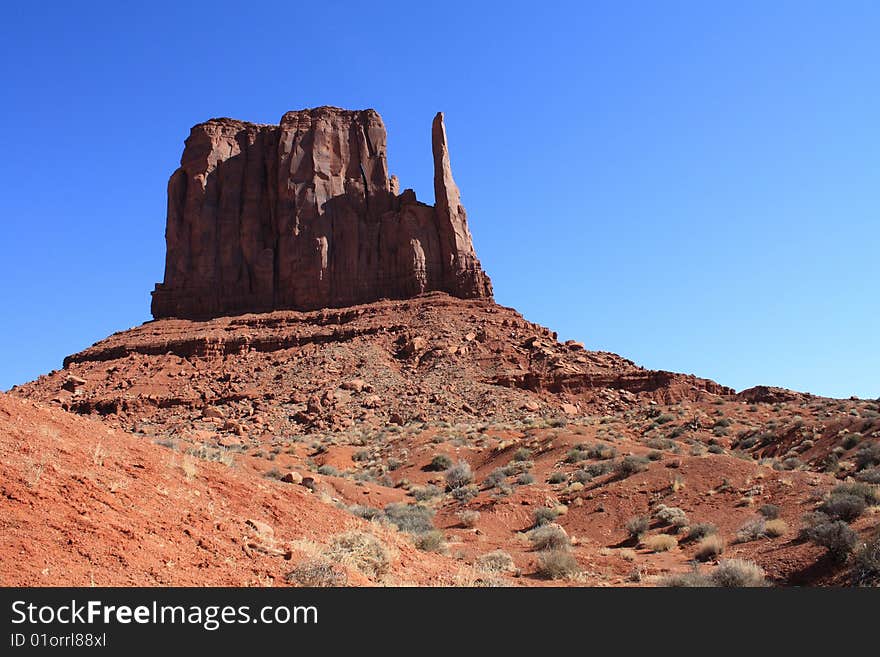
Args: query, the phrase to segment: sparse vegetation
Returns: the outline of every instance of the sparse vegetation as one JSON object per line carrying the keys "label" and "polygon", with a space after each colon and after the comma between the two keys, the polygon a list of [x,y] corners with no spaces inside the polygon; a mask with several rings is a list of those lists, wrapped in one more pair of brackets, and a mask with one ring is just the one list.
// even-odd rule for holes
{"label": "sparse vegetation", "polygon": [[419,534],[415,539],[415,545],[420,550],[428,552],[442,552],[446,550],[445,538],[442,532],[438,530],[432,530]]}
{"label": "sparse vegetation", "polygon": [[391,556],[385,545],[374,535],[360,531],[350,531],[333,538],[327,552],[327,557],[332,560],[340,562],[356,569],[369,578],[376,579],[386,574],[390,568]]}
{"label": "sparse vegetation", "polygon": [[649,526],[649,518],[645,516],[636,516],[629,519],[626,523],[625,528],[628,535],[631,539],[640,540],[648,530]]}
{"label": "sparse vegetation", "polygon": [[830,520],[824,521],[820,521],[806,527],[801,532],[801,537],[817,545],[826,548],[830,557],[838,562],[844,562],[853,551],[858,537],[856,533],[851,529],[847,523],[841,520]]}
{"label": "sparse vegetation", "polygon": [[870,539],[855,553],[849,575],[851,583],[856,586],[873,587],[880,587],[880,530],[877,530],[872,538]]}
{"label": "sparse vegetation", "polygon": [[431,508],[418,504],[391,503],[385,507],[385,517],[400,530],[409,533],[420,533],[430,531],[434,529],[433,520],[434,512]]}
{"label": "sparse vegetation", "polygon": [[526,448],[520,448],[515,451],[513,457],[513,461],[520,462],[528,461],[531,458],[532,454],[530,450]]}
{"label": "sparse vegetation", "polygon": [[564,529],[558,525],[552,524],[543,526],[533,529],[527,534],[533,548],[537,550],[556,550],[568,548],[570,544],[570,539]]}
{"label": "sparse vegetation", "polygon": [[663,525],[671,526],[677,530],[687,526],[688,520],[686,513],[681,509],[677,507],[669,507],[662,504],[658,506],[655,516]]}
{"label": "sparse vegetation", "polygon": [[433,458],[428,466],[428,469],[434,471],[443,471],[447,470],[453,466],[453,461],[447,454],[436,454]]}
{"label": "sparse vegetation", "polygon": [[445,473],[445,478],[447,489],[451,491],[471,484],[473,480],[473,474],[470,465],[464,461],[459,461],[458,463],[449,467]]}
{"label": "sparse vegetation", "polygon": [[553,484],[558,484],[563,483],[568,479],[565,473],[561,471],[555,471],[550,475],[548,479],[548,483]]}
{"label": "sparse vegetation", "polygon": [[574,556],[568,551],[564,549],[552,549],[542,552],[538,560],[537,575],[551,579],[562,579],[571,578],[579,572],[579,566]]}
{"label": "sparse vegetation", "polygon": [[497,550],[478,556],[475,563],[476,568],[485,572],[512,572],[516,570],[514,562],[511,556],[506,552],[502,550]]}
{"label": "sparse vegetation", "polygon": [[559,514],[559,510],[555,508],[541,507],[534,511],[534,526],[538,527],[539,526],[546,525],[555,521]]}
{"label": "sparse vegetation", "polygon": [[472,528],[476,526],[479,520],[481,515],[479,511],[466,509],[457,513],[456,516],[462,526],[468,528]]}
{"label": "sparse vegetation", "polygon": [[742,543],[754,541],[767,537],[766,522],[765,518],[759,516],[748,521],[737,531],[736,536],[737,542]]}
{"label": "sparse vegetation", "polygon": [[767,585],[763,569],[753,562],[739,559],[722,560],[709,576],[710,584],[717,587],[762,587]]}
{"label": "sparse vegetation", "polygon": [[643,471],[648,468],[649,461],[646,457],[633,455],[628,455],[619,461],[615,467],[615,471],[620,478],[626,478],[635,474]]}
{"label": "sparse vegetation", "polygon": [[717,533],[717,528],[714,524],[702,522],[704,523],[696,523],[690,527],[686,538],[690,541],[700,540],[706,537]]}
{"label": "sparse vegetation", "polygon": [[818,510],[835,520],[839,520],[849,522],[859,517],[864,511],[867,505],[863,497],[843,492],[833,493],[820,506]]}
{"label": "sparse vegetation", "polygon": [[668,534],[659,534],[657,535],[649,536],[643,541],[646,548],[653,552],[663,552],[671,550],[678,546],[678,542],[676,538]]}
{"label": "sparse vegetation", "polygon": [[301,562],[291,571],[287,574],[286,578],[289,583],[304,587],[342,587],[348,584],[347,574],[336,565],[325,559],[312,559]]}
{"label": "sparse vegetation", "polygon": [[701,540],[697,547],[695,554],[695,558],[700,561],[706,561],[717,558],[723,552],[724,546],[722,538],[716,534],[710,534]]}
{"label": "sparse vegetation", "polygon": [[771,538],[777,538],[783,536],[788,532],[789,528],[785,521],[779,518],[766,521],[765,528],[766,535]]}

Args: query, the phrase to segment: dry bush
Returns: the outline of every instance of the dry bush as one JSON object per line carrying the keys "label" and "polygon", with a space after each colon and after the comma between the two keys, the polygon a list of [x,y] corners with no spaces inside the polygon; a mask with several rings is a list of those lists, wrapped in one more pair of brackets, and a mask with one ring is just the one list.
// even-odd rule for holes
{"label": "dry bush", "polygon": [[765,525],[765,532],[768,537],[775,538],[782,536],[788,532],[789,528],[785,521],[777,518],[778,519],[768,520]]}
{"label": "dry bush", "polygon": [[555,524],[549,524],[533,529],[527,534],[533,548],[537,550],[555,550],[568,548],[571,544],[568,536],[564,529],[560,526]]}
{"label": "dry bush", "polygon": [[691,526],[686,538],[690,541],[702,539],[710,535],[718,533],[717,527],[711,523],[701,522],[703,523],[697,523]]}
{"label": "dry bush", "polygon": [[428,552],[444,552],[447,546],[445,540],[444,534],[438,530],[433,530],[419,534],[415,539],[415,545],[420,550]]}
{"label": "dry bush", "polygon": [[538,575],[552,579],[562,579],[571,578],[579,572],[579,567],[575,558],[571,553],[564,549],[555,549],[545,551],[540,555],[537,570]]}
{"label": "dry bush", "polygon": [[473,474],[470,465],[464,461],[459,461],[458,463],[448,468],[445,473],[445,479],[448,491],[451,491],[471,484],[473,480]]}
{"label": "dry bush", "polygon": [[625,528],[629,537],[636,540],[640,540],[648,530],[649,526],[649,518],[645,516],[636,516],[629,519],[626,523]]}
{"label": "dry bush", "polygon": [[736,536],[739,543],[754,541],[762,538],[766,538],[766,520],[761,516],[748,521],[738,530]]}
{"label": "dry bush", "polygon": [[863,547],[856,552],[850,572],[850,579],[853,585],[857,586],[874,587],[880,587],[880,531],[878,531]]}
{"label": "dry bush", "polygon": [[348,585],[347,573],[336,565],[325,559],[312,559],[300,562],[286,577],[288,583],[304,587],[338,587]]}
{"label": "dry bush", "polygon": [[476,557],[475,565],[477,569],[486,572],[514,572],[516,569],[515,563],[510,555],[502,550],[496,550]]}
{"label": "dry bush", "polygon": [[722,560],[709,576],[711,584],[717,587],[762,587],[767,585],[763,569],[753,562],[739,559]]}
{"label": "dry bush", "polygon": [[695,558],[700,561],[706,561],[717,558],[723,551],[724,547],[724,543],[721,537],[716,534],[712,534],[703,538],[698,545],[695,555]]}
{"label": "dry bush", "polygon": [[659,535],[650,536],[645,539],[644,542],[645,547],[653,552],[663,552],[671,550],[679,545],[676,537],[666,534],[657,534]]}
{"label": "dry bush", "polygon": [[470,528],[475,527],[479,520],[481,515],[479,511],[466,509],[458,512],[456,516],[463,527]]}
{"label": "dry bush", "polygon": [[336,560],[357,570],[372,579],[378,578],[386,574],[390,570],[391,557],[389,551],[383,543],[373,535],[362,531],[351,531],[336,536],[332,539],[326,556],[332,560]]}

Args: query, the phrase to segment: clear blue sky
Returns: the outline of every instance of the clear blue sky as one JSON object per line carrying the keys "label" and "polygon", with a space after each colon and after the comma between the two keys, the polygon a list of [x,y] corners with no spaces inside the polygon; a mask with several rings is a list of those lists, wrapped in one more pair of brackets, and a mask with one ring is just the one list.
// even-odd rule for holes
{"label": "clear blue sky", "polygon": [[59,367],[64,356],[149,318],[149,292],[163,274],[166,186],[191,125],[217,115],[273,123],[287,110],[326,104],[377,108],[388,126],[390,168],[425,201],[433,199],[429,125],[436,110],[445,111],[453,165],[482,263],[493,279],[498,301],[590,348],[618,352],[648,367],[696,373],[739,389],[763,383],[834,396],[880,396],[880,309],[880,2],[791,1],[496,3],[333,2],[5,3],[0,31],[3,144],[0,160],[3,282],[0,288],[0,389]]}

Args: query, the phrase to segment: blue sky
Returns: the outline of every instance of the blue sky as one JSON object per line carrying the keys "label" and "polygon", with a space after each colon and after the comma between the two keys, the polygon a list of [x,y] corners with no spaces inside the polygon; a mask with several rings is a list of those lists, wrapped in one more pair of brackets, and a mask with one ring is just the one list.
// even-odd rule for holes
{"label": "blue sky", "polygon": [[149,292],[163,274],[166,186],[191,125],[217,115],[273,123],[287,110],[326,104],[379,110],[389,131],[389,166],[425,202],[433,199],[429,125],[436,110],[445,111],[453,165],[482,263],[494,280],[497,301],[594,349],[615,351],[648,367],[700,374],[739,389],[758,384],[778,385],[833,396],[880,397],[880,309],[880,2],[690,1],[661,2],[436,3],[185,3],[6,3],[0,31],[4,136],[0,204],[4,230],[0,308],[0,390],[60,367],[62,358],[112,333],[149,320]]}

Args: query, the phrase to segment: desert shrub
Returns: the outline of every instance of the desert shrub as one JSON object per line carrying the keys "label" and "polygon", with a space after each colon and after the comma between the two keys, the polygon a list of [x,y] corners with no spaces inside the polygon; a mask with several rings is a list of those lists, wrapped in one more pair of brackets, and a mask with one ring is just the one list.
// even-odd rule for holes
{"label": "desert shrub", "polygon": [[670,525],[678,529],[687,526],[688,522],[686,513],[681,509],[677,507],[670,507],[660,504],[654,516],[664,525]]}
{"label": "desert shrub", "polygon": [[416,487],[411,489],[410,492],[417,501],[426,501],[439,496],[443,491],[438,487],[432,484],[428,484],[423,487]]}
{"label": "desert shrub", "polygon": [[590,464],[584,467],[583,470],[592,477],[597,477],[611,472],[615,467],[611,461],[602,461],[602,462]]}
{"label": "desert shrub", "polygon": [[713,444],[708,447],[708,451],[713,454],[724,454],[725,452],[722,446],[717,444]]}
{"label": "desert shrub", "polygon": [[880,483],[880,468],[874,468],[868,469],[857,473],[856,478],[860,481],[876,485]]}
{"label": "desert shrub", "polygon": [[748,521],[740,527],[736,534],[737,542],[743,543],[758,540],[767,536],[766,529],[766,520],[762,517],[758,517]]}
{"label": "desert shrub", "polygon": [[788,532],[788,525],[784,520],[778,518],[766,521],[765,530],[766,535],[771,538],[776,538],[782,536]]}
{"label": "desert shrub", "polygon": [[372,507],[360,505],[352,505],[348,507],[348,511],[354,515],[367,520],[372,520],[376,518],[381,517],[383,513],[380,509]]}
{"label": "desert shrub", "polygon": [[578,483],[585,484],[591,481],[595,477],[586,470],[580,469],[572,473],[572,480]]}
{"label": "desert shrub", "polygon": [[385,515],[388,520],[395,525],[399,530],[411,533],[417,533],[426,532],[434,529],[433,520],[434,510],[419,504],[390,503],[385,508]]}
{"label": "desert shrub", "polygon": [[596,443],[596,444],[586,447],[585,450],[587,457],[592,459],[607,460],[614,459],[617,455],[617,449],[612,445],[601,443]]}
{"label": "desert shrub", "polygon": [[649,518],[645,516],[636,516],[629,519],[626,523],[625,528],[630,538],[638,540],[648,531],[649,525]]}
{"label": "desert shrub", "polygon": [[859,517],[864,511],[867,506],[863,497],[846,493],[833,494],[818,507],[820,511],[835,520],[840,520],[849,522]]}
{"label": "desert shrub", "polygon": [[706,561],[717,558],[723,552],[724,546],[722,538],[717,534],[711,534],[702,539],[698,545],[695,554],[695,558],[700,561]]}
{"label": "desert shrub", "polygon": [[513,461],[520,462],[528,461],[531,457],[531,451],[527,448],[522,447],[516,450],[512,457]]}
{"label": "desert shrub", "polygon": [[450,493],[452,498],[461,503],[466,503],[478,495],[479,489],[473,484],[467,485],[455,488]]}
{"label": "desert shrub", "polygon": [[374,579],[386,574],[390,568],[391,558],[389,551],[381,541],[372,534],[359,531],[351,531],[335,536],[332,540],[327,552],[327,557],[332,560],[340,562],[356,569],[369,578]]}
{"label": "desert shrub", "polygon": [[488,475],[484,481],[484,485],[490,488],[499,486],[505,482],[507,477],[503,469],[499,468],[496,468]]}
{"label": "desert shrub", "polygon": [[863,470],[869,467],[880,465],[880,442],[872,442],[872,443],[861,446],[855,456],[855,465],[858,470]]}
{"label": "desert shrub", "polygon": [[660,425],[668,423],[675,419],[673,415],[669,414],[662,414],[654,419],[655,424]]}
{"label": "desert shrub", "polygon": [[358,462],[369,461],[371,457],[371,452],[367,449],[362,449],[355,452],[352,456],[352,461]]}
{"label": "desert shrub", "polygon": [[687,573],[677,573],[667,576],[660,581],[660,586],[680,588],[707,587],[712,586],[709,578],[695,570]]}
{"label": "desert shrub", "polygon": [[815,544],[827,549],[828,553],[835,561],[842,562],[846,560],[854,548],[858,537],[848,524],[840,520],[821,522],[804,528],[799,535]]}
{"label": "desert shrub", "polygon": [[772,520],[778,518],[780,510],[779,506],[772,504],[764,504],[758,509],[758,513],[762,516],[767,520]]}
{"label": "desert shrub", "polygon": [[851,583],[856,586],[880,587],[880,530],[873,537],[869,540],[855,553],[849,575]]}
{"label": "desert shrub", "polygon": [[415,539],[415,545],[420,550],[428,552],[442,552],[446,549],[446,545],[443,532],[436,530],[432,530],[419,534]]}
{"label": "desert shrub", "polygon": [[436,454],[433,458],[428,467],[429,470],[436,471],[445,471],[452,467],[453,463],[452,459],[447,454]]}
{"label": "desert shrub", "polygon": [[569,537],[563,528],[555,524],[551,524],[532,529],[528,534],[529,540],[533,548],[537,550],[556,550],[568,548],[570,544]]}
{"label": "desert shrub", "polygon": [[662,460],[663,456],[662,452],[656,450],[652,450],[647,454],[647,458],[652,461],[657,461]]}
{"label": "desert shrub", "polygon": [[502,550],[496,550],[491,552],[480,555],[475,562],[475,567],[480,570],[486,572],[512,572],[516,570],[515,563],[510,555]]}
{"label": "desert shrub", "polygon": [[696,523],[690,527],[687,537],[687,540],[699,540],[717,533],[717,527],[711,523]]}
{"label": "desert shrub", "polygon": [[521,474],[517,477],[516,482],[519,485],[530,485],[534,483],[535,479],[533,475],[527,472]]}
{"label": "desert shrub", "polygon": [[458,463],[449,467],[445,473],[445,479],[448,491],[463,487],[472,483],[473,479],[473,474],[470,465],[464,461],[459,461]]}
{"label": "desert shrub", "polygon": [[348,582],[347,574],[335,564],[325,559],[313,559],[300,562],[286,577],[287,582],[293,584],[304,587],[337,587],[346,586]]}
{"label": "desert shrub", "polygon": [[562,579],[569,578],[575,575],[579,572],[579,567],[575,558],[571,553],[564,549],[551,549],[543,552],[540,556],[538,561],[537,574],[550,579]]}
{"label": "desert shrub", "polygon": [[282,479],[285,473],[274,467],[264,472],[263,476],[269,479],[280,480]]}
{"label": "desert shrub", "polygon": [[340,474],[338,469],[331,465],[321,465],[317,470],[318,474],[326,476],[339,476]]}
{"label": "desert shrub", "polygon": [[850,495],[861,498],[869,506],[877,504],[880,499],[880,489],[869,483],[861,481],[857,482],[850,482],[837,485],[831,492],[831,496]]}
{"label": "desert shrub", "polygon": [[625,478],[647,469],[649,461],[646,457],[632,455],[628,455],[619,461],[615,467],[615,471],[620,478]]}
{"label": "desert shrub", "polygon": [[568,479],[565,473],[561,471],[554,471],[548,479],[548,483],[553,484],[558,484],[563,483]]}
{"label": "desert shrub", "polygon": [[576,447],[571,449],[567,453],[566,458],[566,462],[574,464],[587,459],[589,454],[585,451]]}
{"label": "desert shrub", "polygon": [[722,560],[709,576],[711,584],[717,587],[762,587],[767,585],[763,569],[753,562],[739,559]]}
{"label": "desert shrub", "polygon": [[479,511],[466,509],[458,512],[456,515],[461,525],[467,528],[471,528],[475,527],[479,520],[481,515]]}
{"label": "desert shrub", "polygon": [[556,508],[542,507],[535,510],[534,515],[534,526],[536,527],[552,523],[559,516],[559,512]]}
{"label": "desert shrub", "polygon": [[520,474],[528,472],[534,465],[533,461],[528,460],[526,461],[512,461],[505,466],[502,471],[506,477],[514,476]]}
{"label": "desert shrub", "polygon": [[657,534],[659,535],[650,536],[643,540],[645,547],[653,552],[665,552],[677,547],[678,543],[675,537],[667,534]]}

